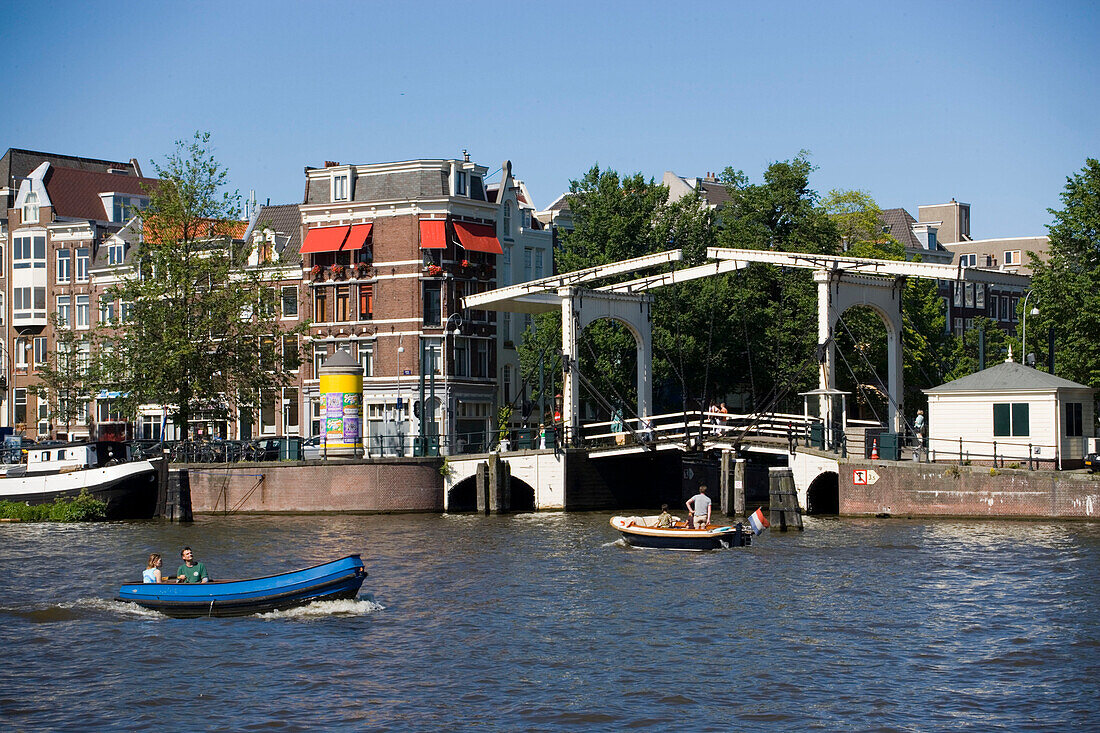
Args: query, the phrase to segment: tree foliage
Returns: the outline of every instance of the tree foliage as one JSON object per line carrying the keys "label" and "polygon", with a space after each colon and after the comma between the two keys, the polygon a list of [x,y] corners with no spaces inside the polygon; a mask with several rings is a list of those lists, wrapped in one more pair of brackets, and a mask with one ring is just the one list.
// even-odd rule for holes
{"label": "tree foliage", "polygon": [[151,403],[175,406],[174,420],[184,436],[190,417],[198,410],[229,411],[239,403],[253,404],[262,392],[286,384],[289,377],[277,352],[282,330],[277,318],[276,294],[262,268],[246,267],[247,247],[240,245],[239,194],[225,191],[228,174],[213,157],[207,133],[196,133],[192,141],[179,141],[162,166],[154,163],[159,183],[148,190],[149,203],[142,213],[144,236],[131,260],[132,267],[107,294],[130,306],[126,324],[100,326],[99,373],[103,382],[122,394],[117,406],[128,416],[134,415],[138,406]]}
{"label": "tree foliage", "polygon": [[1068,177],[1061,196],[1062,208],[1049,210],[1055,219],[1049,227],[1049,251],[1046,263],[1032,255],[1032,294],[1029,304],[1039,309],[1039,315],[1028,316],[1028,334],[1045,334],[1052,324],[1055,330],[1055,370],[1058,375],[1094,387],[1100,387],[1100,161],[1089,157],[1081,170]]}

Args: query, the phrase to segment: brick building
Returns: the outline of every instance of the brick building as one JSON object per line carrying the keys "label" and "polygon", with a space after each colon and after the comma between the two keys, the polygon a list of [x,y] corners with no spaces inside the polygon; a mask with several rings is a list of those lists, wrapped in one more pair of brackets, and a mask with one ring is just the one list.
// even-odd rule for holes
{"label": "brick building", "polygon": [[331,162],[320,168],[306,168],[305,200],[301,207],[303,298],[311,325],[306,347],[309,358],[301,373],[303,404],[308,406],[309,435],[321,432],[317,369],[338,348],[355,356],[364,367],[364,443],[369,455],[396,455],[435,451],[454,452],[487,448],[493,445],[498,375],[498,314],[460,309],[461,297],[496,287],[499,261],[505,256],[500,227],[514,225],[515,187],[507,168],[497,196],[489,196],[485,168],[466,158],[459,160],[428,159],[367,165],[343,165]]}
{"label": "brick building", "polygon": [[126,163],[14,149],[9,149],[0,161],[5,186],[0,191],[6,202],[0,277],[0,316],[3,320],[3,413],[0,424],[35,437],[86,438],[95,420],[109,421],[109,399],[91,395],[75,420],[63,425],[52,424],[49,395],[34,395],[30,388],[39,382],[37,371],[57,349],[57,340],[50,318],[52,314],[78,331],[90,331],[100,317],[116,317],[120,304],[99,304],[93,279],[93,263],[123,256],[119,250],[105,246],[111,237],[121,231],[146,199],[145,191],[156,180],[143,178],[136,160]]}

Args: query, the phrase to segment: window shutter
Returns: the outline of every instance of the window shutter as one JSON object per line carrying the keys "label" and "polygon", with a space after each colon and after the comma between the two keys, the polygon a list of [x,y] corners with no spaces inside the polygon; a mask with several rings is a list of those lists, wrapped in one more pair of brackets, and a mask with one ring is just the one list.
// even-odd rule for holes
{"label": "window shutter", "polygon": [[1010,416],[1010,405],[1006,403],[1002,404],[993,404],[993,435],[996,437],[1011,435]]}

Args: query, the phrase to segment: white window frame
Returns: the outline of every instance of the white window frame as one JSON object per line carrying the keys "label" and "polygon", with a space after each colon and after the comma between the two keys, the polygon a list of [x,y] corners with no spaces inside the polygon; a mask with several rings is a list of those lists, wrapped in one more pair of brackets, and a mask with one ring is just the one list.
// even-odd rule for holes
{"label": "white window frame", "polygon": [[1016,266],[1022,264],[1021,259],[1021,250],[1009,250],[1003,252],[1003,264]]}
{"label": "white window frame", "polygon": [[90,247],[78,247],[75,252],[76,282],[81,283],[89,281]]}
{"label": "white window frame", "polygon": [[107,246],[108,266],[122,266],[125,256],[125,243],[117,241],[110,241]]}
{"label": "white window frame", "polygon": [[33,191],[29,191],[25,197],[21,215],[21,219],[22,223],[38,223],[40,219],[39,200],[37,193]]}
{"label": "white window frame", "polygon": [[334,173],[332,177],[332,201],[336,202],[349,200],[349,189],[350,177],[349,172],[345,171],[340,173]]}
{"label": "white window frame", "polygon": [[71,282],[72,278],[72,253],[70,249],[66,248],[61,248],[56,251],[56,282],[59,284],[67,284]]}
{"label": "white window frame", "polygon": [[[280,290],[280,308],[281,318],[287,320],[297,320],[299,316],[298,287],[292,285],[290,286],[282,286]],[[294,309],[292,313],[287,311],[286,304],[292,301]],[[288,291],[290,291],[291,297],[289,301],[287,299]]]}
{"label": "white window frame", "polygon": [[76,294],[74,305],[75,328],[85,330],[90,328],[90,295],[86,294]]}

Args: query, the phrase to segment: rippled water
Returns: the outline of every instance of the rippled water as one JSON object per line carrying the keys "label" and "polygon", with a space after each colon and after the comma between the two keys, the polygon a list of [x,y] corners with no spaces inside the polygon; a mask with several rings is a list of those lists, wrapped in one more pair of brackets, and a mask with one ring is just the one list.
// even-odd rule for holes
{"label": "rippled water", "polygon": [[[204,517],[191,526],[149,522],[90,525],[0,525],[0,728],[107,730],[304,730],[314,728],[389,730],[797,730],[1039,730],[1100,728],[1100,524],[878,520],[809,520],[804,534],[767,534],[750,548],[702,553],[630,550],[617,541],[604,513],[509,516]],[[136,580],[149,551],[163,552],[170,571],[182,545],[190,544],[215,577],[261,576],[360,551],[370,572],[362,599],[248,618],[176,620],[111,602],[120,582]]]}

